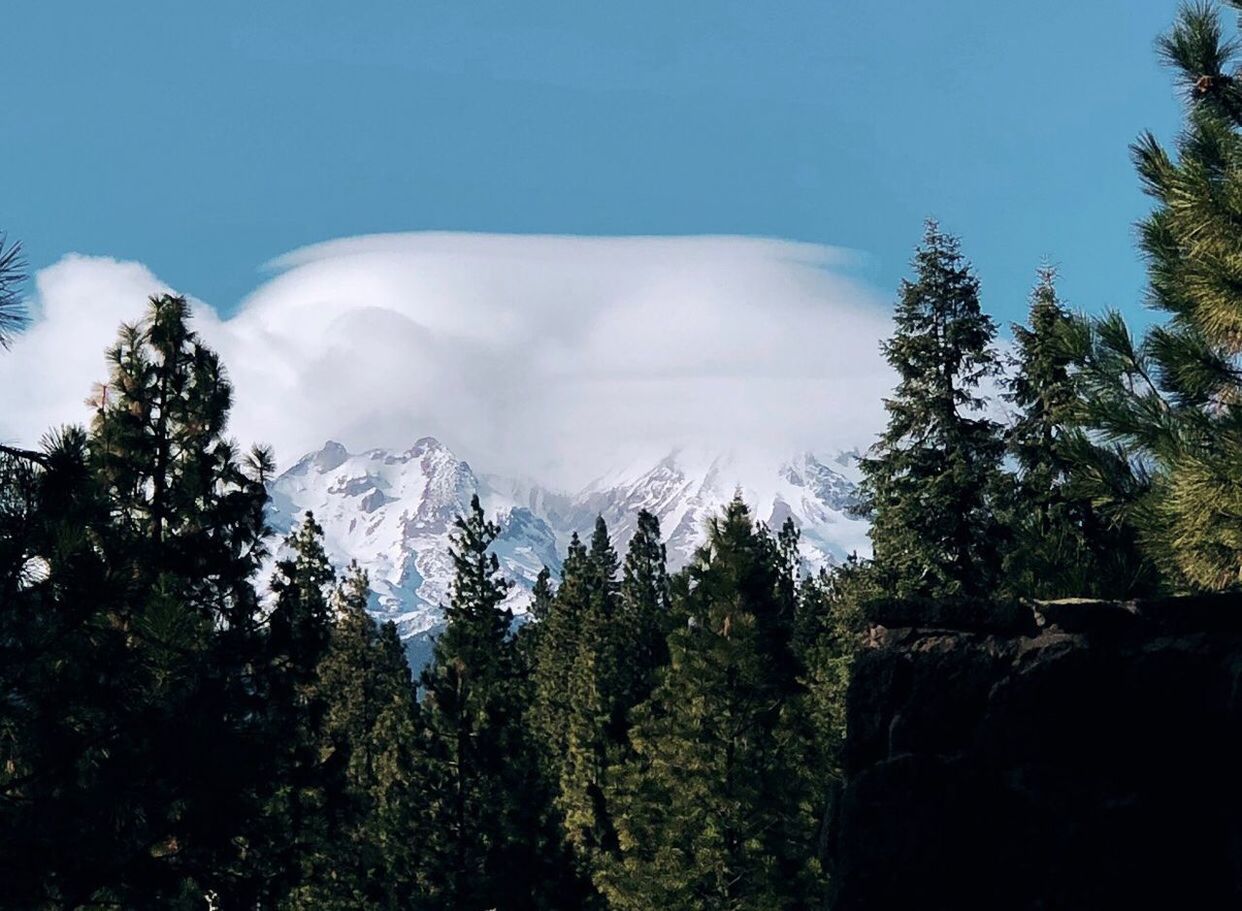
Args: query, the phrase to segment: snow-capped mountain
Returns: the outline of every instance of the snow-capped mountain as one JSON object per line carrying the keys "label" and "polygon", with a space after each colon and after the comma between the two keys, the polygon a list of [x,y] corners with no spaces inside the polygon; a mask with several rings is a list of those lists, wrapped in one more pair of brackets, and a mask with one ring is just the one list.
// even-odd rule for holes
{"label": "snow-capped mountain", "polygon": [[652,465],[640,465],[605,476],[572,495],[539,485],[479,473],[430,436],[403,452],[379,449],[353,454],[334,441],[305,456],[272,483],[269,522],[282,537],[307,510],[324,526],[326,550],[339,568],[355,559],[369,574],[373,591],[372,610],[379,620],[393,620],[410,645],[412,662],[426,658],[427,637],[440,626],[453,572],[448,549],[453,523],[477,492],[485,511],[499,522],[502,531],[494,547],[503,571],[514,583],[510,606],[521,615],[535,577],[545,564],[556,574],[572,532],[588,537],[599,514],[606,519],[615,545],[622,553],[634,529],[637,513],[645,508],[659,517],[673,570],[683,565],[703,539],[706,521],[740,491],[759,519],[776,529],[789,517],[800,527],[802,554],[808,569],[830,564],[866,547],[866,523],[847,513],[855,491],[853,453],[825,462],[808,453],[780,464],[742,460],[737,456],[676,451]]}
{"label": "snow-capped mountain", "polygon": [[502,531],[494,546],[505,575],[514,581],[514,607],[520,611],[527,591],[544,564],[557,571],[560,565],[555,532],[546,522],[527,509],[496,496],[474,473],[470,466],[433,438],[423,438],[403,453],[378,449],[351,455],[340,443],[328,442],[320,451],[306,455],[271,484],[270,525],[282,537],[309,510],[323,527],[327,552],[339,568],[354,560],[368,572],[373,590],[372,611],[381,619],[395,621],[404,637],[429,631],[441,621],[440,606],[448,601],[453,568],[447,546],[456,516],[463,515],[476,492],[489,515],[498,518]]}

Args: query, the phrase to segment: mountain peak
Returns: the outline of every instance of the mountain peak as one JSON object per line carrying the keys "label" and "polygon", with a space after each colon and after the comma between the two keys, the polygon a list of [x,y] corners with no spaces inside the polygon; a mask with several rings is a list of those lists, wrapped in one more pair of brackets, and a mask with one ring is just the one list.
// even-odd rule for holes
{"label": "mountain peak", "polygon": [[443,452],[448,452],[448,449],[436,438],[432,436],[425,436],[418,439],[408,451],[412,453]]}
{"label": "mountain peak", "polygon": [[269,522],[279,535],[285,533],[310,509],[324,528],[327,552],[339,567],[354,559],[369,573],[373,588],[372,611],[380,620],[395,620],[403,637],[418,644],[410,654],[425,652],[426,636],[441,627],[453,571],[448,545],[455,517],[465,513],[473,496],[478,495],[487,513],[499,522],[502,531],[493,546],[505,575],[515,582],[509,605],[522,614],[537,572],[546,565],[556,574],[573,533],[588,538],[599,515],[606,520],[615,547],[626,548],[642,509],[659,518],[672,570],[683,567],[704,539],[706,522],[741,491],[756,518],[774,529],[789,518],[800,528],[803,564],[809,569],[836,562],[856,550],[866,550],[866,523],[848,513],[855,486],[827,461],[807,452],[785,463],[743,460],[732,453],[684,448],[605,476],[573,495],[526,482],[476,473],[439,440],[427,435],[403,452],[379,449],[351,455],[340,442],[330,441],[272,482]]}
{"label": "mountain peak", "polygon": [[328,440],[319,451],[309,456],[310,462],[321,472],[331,471],[346,462],[350,455],[344,445],[334,440]]}

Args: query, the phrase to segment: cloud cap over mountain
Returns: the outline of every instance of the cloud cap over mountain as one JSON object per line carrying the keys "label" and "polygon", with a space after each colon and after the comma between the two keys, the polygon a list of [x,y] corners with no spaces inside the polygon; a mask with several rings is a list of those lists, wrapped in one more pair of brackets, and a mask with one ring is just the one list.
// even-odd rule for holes
{"label": "cloud cap over mountain", "polygon": [[[332,437],[353,448],[403,447],[428,433],[448,442],[466,458],[485,458],[491,469],[574,487],[621,462],[658,456],[679,445],[747,446],[773,453],[867,445],[883,422],[881,399],[892,383],[877,346],[889,329],[887,302],[849,276],[850,253],[818,245],[739,237],[613,238],[417,233],[350,238],[302,248],[269,264],[275,273],[226,318],[198,303],[197,327],[222,355],[237,388],[233,432],[241,441],[270,441],[284,464]],[[86,418],[83,400],[105,369],[102,353],[120,321],[140,316],[145,296],[166,286],[140,264],[70,255],[37,275],[34,324],[0,360],[0,437],[31,444],[50,425]]]}

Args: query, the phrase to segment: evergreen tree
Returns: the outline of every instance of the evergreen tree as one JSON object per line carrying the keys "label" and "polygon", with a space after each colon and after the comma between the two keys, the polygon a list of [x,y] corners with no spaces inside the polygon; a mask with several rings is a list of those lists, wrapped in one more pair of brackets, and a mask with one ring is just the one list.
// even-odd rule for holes
{"label": "evergreen tree", "polygon": [[524,876],[516,867],[512,826],[513,802],[522,798],[506,791],[512,756],[522,751],[513,673],[513,645],[507,634],[513,617],[504,604],[508,589],[489,546],[500,531],[496,524],[487,520],[475,496],[468,516],[458,519],[451,549],[455,572],[445,631],[435,642],[432,662],[420,678],[423,692],[419,777],[425,838],[419,849],[419,887],[435,907],[458,910],[526,906],[531,899],[522,887]]}
{"label": "evergreen tree", "polygon": [[1006,441],[1016,469],[1014,490],[1006,510],[1014,541],[1005,561],[1005,589],[1019,595],[1046,598],[1073,596],[1126,597],[1151,588],[1153,579],[1149,566],[1137,553],[1133,530],[1127,523],[1101,515],[1092,505],[1089,477],[1081,470],[1084,452],[1096,446],[1082,430],[1085,410],[1073,356],[1074,320],[1057,299],[1054,269],[1042,268],[1032,296],[1028,326],[1014,325],[1016,357],[1006,396],[1017,412]]}
{"label": "evergreen tree", "polygon": [[[22,572],[37,564],[44,579],[23,583],[20,600],[43,614],[24,634],[32,656],[14,683],[13,697],[36,709],[28,719],[29,753],[14,768],[47,762],[29,781],[18,776],[23,814],[16,831],[38,816],[93,834],[90,845],[65,830],[43,844],[48,859],[35,867],[50,901],[75,907],[92,901],[134,906],[197,906],[208,891],[228,900],[251,896],[254,882],[241,853],[268,781],[256,669],[263,664],[265,643],[252,578],[263,556],[265,484],[272,460],[260,450],[244,463],[224,436],[232,392],[218,360],[194,335],[183,298],[154,297],[144,322],[122,328],[120,342],[108,353],[113,368],[89,437],[71,429],[36,459],[43,467],[35,487],[38,513]],[[48,836],[46,822],[26,832],[33,846]],[[54,628],[57,636],[43,655],[35,643]],[[32,620],[21,611],[8,619]]]}
{"label": "evergreen tree", "polygon": [[0,455],[0,689],[0,855],[0,908],[80,907],[93,899],[114,897],[140,871],[148,829],[129,816],[148,805],[142,791],[141,747],[125,737],[141,710],[133,700],[143,676],[140,661],[113,619],[124,612],[129,590],[125,572],[110,567],[97,543],[108,533],[108,504],[89,467],[88,441],[84,432],[74,427],[46,439],[37,460]]}
{"label": "evergreen tree", "polygon": [[370,593],[367,576],[354,563],[331,599],[335,617],[326,654],[319,665],[315,695],[324,708],[317,745],[317,819],[319,838],[310,842],[294,879],[296,884],[280,907],[288,909],[349,909],[363,907],[397,911],[422,907],[414,879],[418,841],[416,768],[417,710],[405,651],[391,622],[378,628],[366,610]]}
{"label": "evergreen tree", "polygon": [[539,621],[533,669],[533,700],[529,714],[531,729],[541,752],[549,783],[554,788],[558,788],[566,752],[569,709],[568,694],[571,672],[579,650],[579,637],[588,605],[588,559],[586,550],[575,531],[571,537],[562,569],[561,583],[553,598],[539,602],[544,615]]}
{"label": "evergreen tree", "polygon": [[1039,527],[1050,528],[1059,504],[1060,487],[1068,476],[1072,465],[1062,448],[1063,438],[1079,424],[1081,403],[1072,373],[1072,358],[1063,340],[1072,325],[1071,317],[1061,304],[1056,291],[1056,272],[1051,266],[1039,269],[1037,284],[1031,296],[1029,326],[1013,325],[1016,354],[1016,371],[1010,381],[1006,397],[1018,410],[1017,416],[1008,434],[1009,449],[1019,468],[1021,498],[1033,508]]}
{"label": "evergreen tree", "polygon": [[1149,554],[1178,586],[1199,589],[1222,589],[1238,585],[1242,571],[1242,374],[1237,366],[1242,349],[1242,267],[1238,255],[1242,207],[1242,86],[1236,37],[1227,37],[1216,6],[1196,2],[1183,7],[1175,27],[1159,42],[1161,56],[1174,70],[1187,102],[1186,124],[1171,154],[1149,133],[1134,144],[1133,155],[1145,190],[1155,201],[1155,209],[1141,226],[1141,248],[1148,262],[1150,306],[1168,314],[1168,323],[1152,329],[1137,343],[1116,312],[1098,320],[1083,333],[1080,352],[1090,392],[1092,422],[1099,432],[1124,446],[1121,483],[1101,484],[1096,496],[1101,504],[1123,514],[1140,528]]}
{"label": "evergreen tree", "polygon": [[627,549],[620,592],[622,624],[632,632],[633,647],[627,661],[630,672],[626,692],[623,697],[626,711],[647,699],[654,684],[656,671],[668,663],[669,608],[670,588],[665,547],[663,543],[658,517],[642,509],[637,516],[636,529]]}
{"label": "evergreen tree", "polygon": [[319,681],[320,666],[328,650],[332,623],[330,600],[335,574],[322,544],[322,529],[309,512],[302,523],[285,541],[286,555],[278,561],[271,587],[276,600],[268,618],[268,663],[263,680],[267,719],[266,729],[272,784],[250,852],[249,866],[263,865],[263,883],[256,900],[271,906],[300,884],[331,835],[325,828],[323,816],[324,786],[320,755],[325,704]]}
{"label": "evergreen tree", "polygon": [[250,894],[238,849],[238,828],[254,815],[259,792],[267,786],[266,762],[253,726],[262,716],[254,674],[265,658],[259,604],[252,580],[264,555],[266,480],[272,469],[270,453],[256,449],[244,463],[225,434],[232,390],[217,355],[201,343],[189,325],[190,311],[184,297],[153,296],[144,322],[122,327],[118,342],[108,353],[112,374],[101,392],[92,429],[91,457],[111,505],[112,565],[133,567],[134,595],[124,615],[116,618],[141,654],[149,679],[135,701],[149,712],[129,735],[148,752],[138,766],[153,773],[143,786],[151,804],[144,816],[167,874],[187,879],[227,899]]}
{"label": "evergreen tree", "polygon": [[808,798],[819,814],[813,857],[824,860],[829,856],[830,824],[834,817],[833,804],[844,782],[843,756],[846,734],[846,700],[852,664],[863,643],[866,625],[861,608],[864,603],[880,595],[874,565],[858,559],[855,554],[841,564],[803,579],[798,589],[798,619],[795,642],[804,667],[802,682],[806,690],[801,721],[805,724],[805,761],[809,774]]}
{"label": "evergreen tree", "polygon": [[612,909],[801,908],[819,891],[815,815],[802,742],[796,739],[799,692],[790,685],[795,662],[772,629],[791,620],[782,599],[781,567],[776,544],[763,529],[755,527],[745,506],[737,499],[709,526],[709,539],[687,571],[687,584],[675,586],[673,613],[686,621],[668,637],[671,659],[650,699],[635,710],[630,739],[634,752],[610,780],[608,804],[617,828],[621,856],[605,865],[599,880]]}
{"label": "evergreen tree", "polygon": [[594,899],[591,885],[580,876],[573,856],[566,843],[560,814],[555,806],[560,765],[555,768],[539,737],[537,687],[539,662],[549,627],[548,618],[556,608],[550,570],[543,566],[533,585],[530,612],[531,620],[519,628],[514,639],[516,665],[514,674],[515,698],[522,711],[518,731],[520,747],[511,754],[507,787],[513,797],[511,831],[526,834],[514,837],[513,864],[526,872],[534,908],[583,908]]}
{"label": "evergreen tree", "polygon": [[[611,769],[628,756],[629,711],[649,695],[656,667],[666,660],[668,584],[664,550],[655,516],[643,511],[626,557],[623,582],[618,583],[618,562],[605,521],[598,517],[588,550],[572,547],[563,585],[548,610],[545,634],[549,636],[542,663],[544,693],[561,699],[544,703],[543,729],[550,740],[544,753],[558,818],[583,882],[596,879],[607,857],[617,852],[616,833],[604,798]],[[568,668],[557,665],[568,657]]]}
{"label": "evergreen tree", "polygon": [[542,566],[532,587],[530,612],[533,619],[537,621],[546,620],[551,610],[551,605],[554,594],[551,584],[551,573],[547,566]]}
{"label": "evergreen tree", "polygon": [[554,592],[551,582],[551,572],[547,566],[542,566],[532,587],[527,619],[517,630],[514,637],[514,649],[517,677],[521,682],[524,695],[522,699],[524,705],[532,706],[535,698],[534,683],[534,670],[537,664],[541,640],[547,625],[546,620],[552,608]]}
{"label": "evergreen tree", "polygon": [[998,424],[978,414],[985,404],[979,393],[980,383],[999,369],[993,348],[994,323],[980,310],[977,281],[961,254],[959,243],[930,220],[914,261],[915,280],[903,282],[895,314],[895,333],[881,348],[899,378],[893,396],[885,401],[889,426],[862,462],[861,511],[871,517],[874,560],[890,591],[900,596],[992,596],[1000,570],[999,528],[991,500],[998,487],[1003,449]]}
{"label": "evergreen tree", "polygon": [[414,687],[405,649],[392,622],[386,622],[380,627],[374,664],[377,713],[370,732],[370,751],[372,755],[372,777],[369,790],[369,819],[364,838],[371,845],[375,859],[369,866],[371,878],[366,891],[372,907],[389,911],[427,907],[417,891],[418,852],[422,834],[418,829],[421,795],[418,789],[416,748],[418,713]]}
{"label": "evergreen tree", "polygon": [[621,621],[617,555],[611,543],[605,520],[598,516],[585,563],[586,600],[569,675],[564,761],[561,765],[557,801],[568,842],[588,879],[599,863],[599,853],[613,851],[616,837],[604,803],[604,782],[610,755],[624,735],[625,685],[622,677],[627,659],[626,638],[630,634]]}

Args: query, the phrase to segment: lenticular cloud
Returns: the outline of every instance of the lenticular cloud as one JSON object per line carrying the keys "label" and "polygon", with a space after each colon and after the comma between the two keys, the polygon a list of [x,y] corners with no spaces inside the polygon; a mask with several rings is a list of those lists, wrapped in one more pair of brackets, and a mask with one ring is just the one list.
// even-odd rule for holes
{"label": "lenticular cloud", "polygon": [[[877,349],[888,328],[885,302],[846,275],[851,257],[835,248],[772,240],[726,237],[648,238],[547,237],[420,233],[349,238],[301,249],[268,264],[274,273],[226,319],[206,304],[196,303],[197,329],[222,354],[237,388],[233,432],[241,441],[270,441],[283,465],[331,437],[354,449],[405,446],[429,434],[491,469],[571,487],[620,463],[692,445],[779,453],[867,445],[882,422],[880,399],[892,381]],[[50,425],[86,418],[83,400],[105,369],[102,353],[120,321],[140,316],[146,296],[168,287],[141,264],[72,255],[37,274],[34,324],[0,360],[0,439],[32,444]]]}

